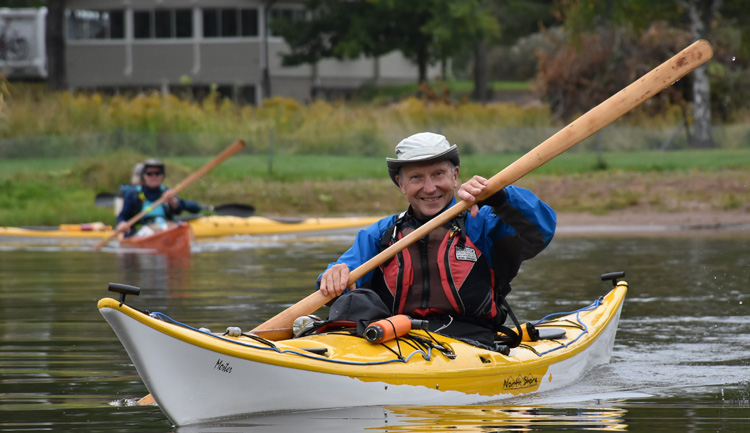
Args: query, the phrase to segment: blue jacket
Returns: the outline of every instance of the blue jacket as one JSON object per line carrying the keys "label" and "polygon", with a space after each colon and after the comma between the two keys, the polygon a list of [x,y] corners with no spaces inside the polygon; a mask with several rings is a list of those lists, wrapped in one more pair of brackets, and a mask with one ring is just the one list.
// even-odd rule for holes
{"label": "blue jacket", "polygon": [[[121,211],[117,218],[117,223],[127,221],[142,211],[143,205],[143,201],[138,197],[141,191],[149,202],[154,202],[159,199],[166,188],[149,188],[145,186],[134,186],[126,192],[123,199],[123,206]],[[179,206],[175,209],[171,209],[167,213],[167,219],[172,219],[173,214],[179,214],[184,210],[192,213],[196,213],[201,211],[203,207],[194,201],[184,200],[178,198]]]}
{"label": "blue jacket", "polygon": [[[491,198],[492,206],[482,206],[476,217],[467,216],[465,229],[467,235],[490,261],[497,271],[499,259],[512,262],[504,278],[509,282],[515,275],[520,262],[533,257],[544,249],[552,239],[556,228],[556,213],[529,190],[513,186],[509,186]],[[346,264],[351,271],[381,252],[381,238],[384,232],[395,223],[399,215],[392,215],[381,220],[359,232],[351,248],[344,253],[337,261],[329,264],[328,268],[340,263]],[[357,281],[357,287],[366,287],[375,274],[373,270]],[[454,198],[448,207],[454,206],[456,202]],[[503,258],[498,258],[501,253]]]}

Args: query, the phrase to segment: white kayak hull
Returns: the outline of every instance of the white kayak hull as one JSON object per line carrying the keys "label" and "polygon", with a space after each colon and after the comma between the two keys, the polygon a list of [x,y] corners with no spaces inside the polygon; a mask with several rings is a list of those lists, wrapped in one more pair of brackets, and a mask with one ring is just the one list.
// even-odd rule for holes
{"label": "white kayak hull", "polygon": [[[625,291],[622,286],[622,294],[607,305],[596,307],[611,309],[597,326],[581,333],[582,338],[560,351],[551,351],[549,356],[528,356],[526,348],[514,348],[508,357],[451,340],[457,356],[453,361],[433,352],[427,362],[418,352],[401,367],[388,364],[354,368],[347,364],[328,365],[317,360],[319,356],[294,353],[291,361],[285,359],[286,353],[279,354],[277,360],[264,353],[259,358],[244,346],[234,347],[221,339],[217,345],[211,341],[217,337],[190,330],[195,336],[184,336],[182,328],[153,318],[107,299],[100,301],[99,309],[123,344],[145,384],[162,410],[175,425],[188,425],[214,419],[279,410],[291,411],[379,405],[471,404],[498,400],[532,392],[542,392],[571,384],[597,365],[609,362]],[[277,348],[293,350],[309,343],[290,340],[276,343]],[[463,385],[464,381],[475,381],[474,385]],[[507,357],[508,365],[500,365]]]}

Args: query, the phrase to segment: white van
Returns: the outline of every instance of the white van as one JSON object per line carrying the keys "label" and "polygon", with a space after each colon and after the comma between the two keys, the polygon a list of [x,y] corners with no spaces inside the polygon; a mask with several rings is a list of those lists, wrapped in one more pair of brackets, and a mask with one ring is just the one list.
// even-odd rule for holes
{"label": "white van", "polygon": [[45,37],[45,24],[47,8],[26,8],[22,9],[0,8],[0,72],[9,78],[36,79],[47,79],[47,69]]}

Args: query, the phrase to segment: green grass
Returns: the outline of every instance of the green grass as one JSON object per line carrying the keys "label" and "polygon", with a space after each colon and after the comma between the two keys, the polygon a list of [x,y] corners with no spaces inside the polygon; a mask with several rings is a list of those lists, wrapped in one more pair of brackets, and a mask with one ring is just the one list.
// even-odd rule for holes
{"label": "green grass", "polygon": [[[497,81],[489,83],[490,88],[496,91],[531,91],[531,83],[527,81]],[[461,80],[459,81],[451,81],[445,83],[452,93],[463,94],[474,92],[474,82],[467,80]]]}
{"label": "green grass", "polygon": [[[355,94],[355,98],[364,101],[372,102],[378,99],[402,99],[406,97],[416,95],[420,86],[414,83],[407,83],[409,84],[387,85],[375,87],[365,87]],[[447,87],[451,95],[463,95],[472,93],[474,89],[474,82],[469,80],[455,80],[457,81],[437,82],[431,82],[432,89],[439,90]],[[531,83],[526,81],[498,81],[489,83],[490,88],[496,91],[510,91],[527,92],[531,90]]]}
{"label": "green grass", "polygon": [[32,159],[28,158],[14,159],[0,159],[0,179],[7,178],[19,173],[49,173],[69,170],[81,158],[73,157],[61,157],[59,158],[38,158]]}
{"label": "green grass", "polygon": [[[531,82],[525,81],[498,81],[490,83],[490,85],[493,90],[502,91],[530,91],[532,86]],[[472,90],[473,88],[473,82],[472,84]]]}
{"label": "green grass", "polygon": [[[660,172],[697,170],[708,171],[745,167],[750,167],[750,149],[722,150],[689,150],[665,152],[653,151],[621,152],[606,152],[602,154],[602,159],[607,170],[618,170],[638,172]],[[533,172],[538,175],[548,174],[555,175],[586,173],[600,170],[597,154],[589,152],[570,152],[557,157]],[[511,155],[472,155],[462,158],[465,169],[484,176],[492,175],[521,156],[521,153]]]}
{"label": "green grass", "polygon": [[[293,181],[322,179],[329,180],[364,179],[374,179],[381,178],[387,174],[384,157],[301,155],[274,155],[272,159],[265,155],[237,155],[224,162],[215,175],[228,180],[237,180],[245,178],[283,180]],[[169,159],[191,168],[198,168],[206,163],[207,159],[200,157],[178,157]]]}
{"label": "green grass", "polygon": [[[225,161],[211,175],[222,180],[262,179],[295,181],[302,180],[325,180],[380,179],[387,175],[385,157],[322,155],[275,155],[271,158],[262,154],[239,154]],[[686,171],[693,170],[712,171],[750,166],[750,149],[720,149],[716,150],[687,150],[666,152],[652,151],[626,152],[604,152],[602,157],[607,169],[640,172]],[[135,154],[116,154],[108,157],[88,158],[72,158],[6,159],[0,161],[0,180],[9,180],[20,174],[54,176],[69,174],[75,178],[82,174],[96,169],[108,173],[117,173],[112,185],[101,179],[93,179],[98,183],[105,183],[104,188],[112,188],[127,180],[133,164],[146,156]],[[572,151],[561,155],[534,171],[534,175],[560,175],[593,172],[598,170],[596,153]],[[468,155],[462,157],[462,175],[477,174],[487,177],[493,175],[524,155],[519,153],[486,155]],[[211,157],[187,156],[163,158],[170,167],[169,179],[174,182],[210,161]]]}
{"label": "green grass", "polygon": [[[719,150],[661,152],[611,152],[603,154],[606,169],[597,168],[597,155],[589,152],[573,151],[563,154],[525,177],[520,183],[539,191],[561,211],[572,210],[599,213],[636,205],[640,199],[657,208],[678,209],[681,203],[717,201],[724,192],[726,197],[712,205],[721,209],[736,208],[750,201],[750,191],[738,180],[750,167],[750,149]],[[181,195],[204,204],[239,203],[254,204],[261,214],[304,215],[383,214],[401,209],[406,203],[388,179],[384,157],[292,155],[275,155],[270,174],[268,156],[242,154],[233,157],[187,188]],[[111,224],[115,221],[110,209],[94,207],[94,197],[101,192],[116,192],[120,184],[128,182],[133,164],[146,157],[133,153],[118,153],[91,158],[0,159],[0,226],[48,225],[100,221]],[[475,174],[490,177],[515,161],[521,154],[495,154],[491,155],[468,155],[462,158],[462,181]],[[168,175],[164,184],[175,185],[208,162],[212,157],[165,157]],[[694,181],[704,177],[705,182],[697,182],[697,190],[680,192],[672,186]],[[645,198],[644,191],[658,189],[659,184],[666,196],[656,192]],[[723,192],[721,184],[731,189]]]}
{"label": "green grass", "polygon": [[[265,155],[238,155],[224,162],[216,175],[226,179],[241,179],[245,177],[260,179],[293,180],[316,180],[379,179],[387,175],[385,157],[329,156],[307,155],[274,155],[272,162],[272,168],[269,172],[269,157]],[[713,171],[729,168],[750,167],[750,149],[723,150],[692,150],[665,152],[652,151],[603,153],[602,157],[607,169],[641,172],[654,171],[683,171],[694,170]],[[570,152],[557,157],[533,172],[537,175],[559,175],[594,172],[601,169],[597,166],[597,154],[589,152]],[[462,157],[462,177],[477,174],[488,177],[493,175],[520,158],[523,154],[509,153],[489,155],[468,155]],[[208,160],[203,157],[177,157],[169,160],[197,169]]]}

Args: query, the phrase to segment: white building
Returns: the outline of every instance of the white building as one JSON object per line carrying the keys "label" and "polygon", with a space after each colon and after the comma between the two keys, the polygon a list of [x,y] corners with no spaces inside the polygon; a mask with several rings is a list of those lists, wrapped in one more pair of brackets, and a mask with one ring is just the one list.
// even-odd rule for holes
{"label": "white building", "polygon": [[[66,23],[66,50],[67,78],[71,87],[80,89],[135,90],[156,88],[164,92],[171,92],[188,87],[195,92],[207,91],[214,84],[222,94],[230,95],[240,101],[256,104],[269,95],[264,94],[264,70],[268,74],[271,96],[289,96],[305,102],[315,93],[345,93],[368,82],[387,84],[416,82],[418,76],[417,67],[397,52],[377,59],[364,58],[354,61],[324,60],[315,65],[282,67],[281,53],[288,49],[282,38],[260,29],[268,29],[267,22],[278,16],[294,19],[305,19],[304,1],[222,0],[67,0]],[[433,76],[439,73],[437,67],[428,74]]]}

